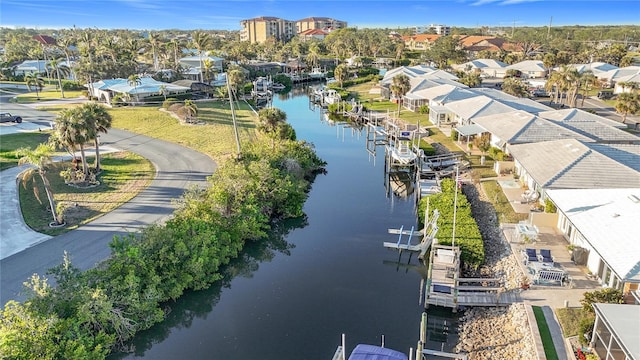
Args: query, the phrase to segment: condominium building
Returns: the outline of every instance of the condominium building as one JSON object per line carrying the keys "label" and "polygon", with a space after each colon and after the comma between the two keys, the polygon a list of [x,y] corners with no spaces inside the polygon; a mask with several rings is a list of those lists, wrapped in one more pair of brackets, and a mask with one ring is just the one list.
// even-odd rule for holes
{"label": "condominium building", "polygon": [[450,27],[445,25],[440,25],[432,24],[428,27],[432,30],[434,30],[436,34],[441,35],[450,35],[451,31],[451,29]]}
{"label": "condominium building", "polygon": [[335,30],[347,27],[347,22],[325,17],[310,17],[296,21],[296,29],[297,33],[301,33],[307,30],[319,29],[322,30]]}
{"label": "condominium building", "polygon": [[241,28],[240,37],[241,41],[249,41],[252,43],[260,43],[264,42],[268,39],[273,38],[279,41],[287,42],[297,34],[295,26],[295,22],[275,17],[260,17],[241,21]]}
{"label": "condominium building", "polygon": [[444,25],[438,25],[432,24],[428,26],[415,26],[414,29],[414,33],[417,34],[434,33],[440,35],[450,35],[451,31],[451,27]]}

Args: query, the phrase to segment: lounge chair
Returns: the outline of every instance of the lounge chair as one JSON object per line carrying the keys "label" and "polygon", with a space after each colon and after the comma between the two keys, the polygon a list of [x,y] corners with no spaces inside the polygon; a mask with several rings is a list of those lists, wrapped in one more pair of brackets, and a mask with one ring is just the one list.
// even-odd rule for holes
{"label": "lounge chair", "polygon": [[530,262],[537,262],[539,258],[537,254],[537,253],[536,249],[532,248],[526,248],[524,254],[523,252],[523,257],[526,265],[527,264]]}
{"label": "lounge chair", "polygon": [[551,250],[547,249],[541,249],[540,251],[540,255],[538,255],[538,259],[540,262],[547,263],[554,263],[554,259],[552,255],[551,254]]}

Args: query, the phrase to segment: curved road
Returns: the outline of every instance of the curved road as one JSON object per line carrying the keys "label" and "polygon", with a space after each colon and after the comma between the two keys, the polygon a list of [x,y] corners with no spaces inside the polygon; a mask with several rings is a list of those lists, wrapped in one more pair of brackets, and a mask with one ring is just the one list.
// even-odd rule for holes
{"label": "curved road", "polygon": [[[111,212],[77,229],[35,245],[0,261],[0,304],[4,305],[10,299],[24,300],[24,296],[19,293],[23,290],[22,283],[35,273],[44,275],[48,269],[61,263],[64,251],[68,252],[74,266],[84,270],[92,267],[110,255],[109,243],[115,235],[123,235],[138,230],[146,225],[166,220],[175,208],[171,201],[177,198],[190,186],[206,186],[206,177],[212,174],[216,167],[215,162],[206,155],[172,143],[116,129],[110,129],[109,133],[101,136],[102,144],[133,152],[150,160],[156,167],[157,175],[149,187],[137,195],[134,199]],[[39,121],[48,121],[52,114],[41,112],[34,117]],[[18,107],[21,105],[3,104],[2,109]],[[29,109],[30,116],[36,110]]]}

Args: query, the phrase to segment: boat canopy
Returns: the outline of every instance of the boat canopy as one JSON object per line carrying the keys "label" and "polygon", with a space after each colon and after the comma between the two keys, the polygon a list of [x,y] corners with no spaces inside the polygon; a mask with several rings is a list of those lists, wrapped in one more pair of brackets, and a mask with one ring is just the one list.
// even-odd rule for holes
{"label": "boat canopy", "polygon": [[395,350],[384,348],[378,346],[362,344],[358,344],[353,351],[349,357],[349,360],[408,360],[407,355]]}

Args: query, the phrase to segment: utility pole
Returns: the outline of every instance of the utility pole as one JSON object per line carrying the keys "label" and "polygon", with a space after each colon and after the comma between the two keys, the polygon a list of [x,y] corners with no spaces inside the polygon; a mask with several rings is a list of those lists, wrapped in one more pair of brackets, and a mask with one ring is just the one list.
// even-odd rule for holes
{"label": "utility pole", "polygon": [[550,35],[551,25],[552,27],[552,21],[553,17],[551,16],[548,28],[547,39],[549,39]]}

